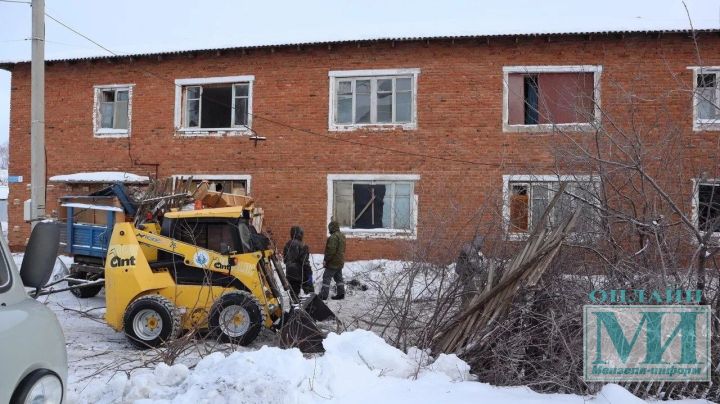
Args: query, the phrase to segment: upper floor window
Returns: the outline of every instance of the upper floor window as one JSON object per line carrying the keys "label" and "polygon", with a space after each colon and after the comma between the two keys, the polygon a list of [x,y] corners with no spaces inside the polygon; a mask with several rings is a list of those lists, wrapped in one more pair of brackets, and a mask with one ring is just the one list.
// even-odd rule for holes
{"label": "upper floor window", "polygon": [[694,76],[695,94],[693,106],[694,120],[694,130],[720,130],[720,100],[720,68],[696,68],[694,71]]}
{"label": "upper floor window", "polygon": [[94,105],[94,132],[96,136],[128,136],[130,131],[131,109],[132,85],[108,85],[106,86],[95,86]]}
{"label": "upper floor window", "polygon": [[406,129],[413,129],[417,127],[416,112],[416,92],[419,69],[396,69],[394,70],[377,70],[333,71],[329,72],[330,80],[330,97],[329,126],[331,130],[346,130],[361,127],[398,127]]}
{"label": "upper floor window", "polygon": [[252,84],[255,76],[234,76],[230,77],[203,78],[199,79],[180,79],[176,81],[175,125],[177,130],[187,134],[205,134],[247,131],[251,125],[252,107]]}
{"label": "upper floor window", "polygon": [[414,236],[416,226],[416,210],[415,183],[420,177],[416,175],[354,174],[328,175],[329,197],[329,216],[338,221],[342,230],[348,234],[366,237],[377,237]]}
{"label": "upper floor window", "polygon": [[547,175],[505,175],[504,180],[504,191],[505,197],[503,214],[505,219],[506,232],[510,239],[521,239],[527,236],[538,226],[550,203],[559,190],[561,181],[567,183],[565,191],[550,213],[545,224],[551,226],[559,222],[577,209],[581,209],[581,215],[575,226],[574,233],[583,236],[593,236],[599,226],[597,209],[593,208],[597,200],[597,181],[589,176]]}
{"label": "upper floor window", "polygon": [[572,130],[588,130],[600,120],[599,100],[600,102],[599,85],[601,66],[513,66],[504,68],[504,94],[503,127],[505,131],[551,131],[555,129]]}

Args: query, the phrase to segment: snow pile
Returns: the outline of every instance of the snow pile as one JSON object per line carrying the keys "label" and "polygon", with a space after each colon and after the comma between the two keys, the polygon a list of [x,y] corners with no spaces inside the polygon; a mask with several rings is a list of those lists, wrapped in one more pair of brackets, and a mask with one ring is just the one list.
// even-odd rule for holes
{"label": "snow pile", "polygon": [[107,383],[90,386],[78,397],[69,396],[70,402],[91,403],[269,403],[398,403],[411,402],[416,404],[449,402],[458,403],[496,402],[531,403],[623,403],[642,402],[621,387],[613,385],[607,385],[595,399],[570,395],[541,395],[524,388],[499,388],[472,381],[468,365],[453,355],[442,355],[433,362],[423,351],[412,349],[406,354],[388,345],[379,337],[369,331],[357,330],[339,335],[331,333],[324,342],[326,354],[306,359],[297,349],[285,350],[265,346],[256,351],[238,352],[225,356],[221,353],[214,353],[199,361],[192,371],[182,364],[170,366],[161,363],[152,371],[139,371],[128,378],[119,372]]}
{"label": "snow pile", "polygon": [[65,175],[59,175],[50,177],[49,181],[54,182],[83,183],[112,183],[116,182],[131,183],[144,183],[149,182],[149,177],[137,175],[132,173],[124,172],[107,171],[105,172],[84,172]]}

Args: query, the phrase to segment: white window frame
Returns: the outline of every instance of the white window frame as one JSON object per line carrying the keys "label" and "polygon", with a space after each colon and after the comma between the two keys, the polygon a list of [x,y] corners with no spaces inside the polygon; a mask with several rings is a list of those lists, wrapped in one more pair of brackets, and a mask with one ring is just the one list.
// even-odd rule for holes
{"label": "white window frame", "polygon": [[[417,129],[417,94],[418,88],[417,83],[420,72],[420,68],[402,68],[400,69],[349,70],[335,71],[329,71],[329,101],[328,126],[330,131],[350,131],[362,128],[381,130],[390,130],[394,129],[413,130]],[[335,123],[337,95],[336,93],[338,81],[342,79],[367,79],[371,80],[395,78],[410,76],[412,84],[411,107],[411,117],[410,122],[402,123],[362,123],[340,124]],[[371,89],[371,114],[376,114],[376,99]],[[395,114],[395,99],[393,99],[393,117]],[[353,115],[354,113],[354,97],[353,98]]]}
{"label": "white window frame", "polygon": [[[695,227],[701,234],[703,237],[707,233],[699,228],[699,185],[716,185],[720,191],[720,179],[708,179],[702,180],[696,179],[692,179],[693,189],[691,205],[692,207],[691,218],[692,222]],[[720,232],[713,232],[711,239],[716,242],[716,241],[720,240]],[[693,238],[694,243],[698,241]]]}
{"label": "white window frame", "polygon": [[[94,93],[93,104],[93,131],[94,137],[101,138],[108,138],[129,137],[131,132],[132,120],[133,89],[136,84],[110,84],[106,85],[95,85],[93,88]],[[128,93],[128,129],[101,128],[100,105],[101,93],[105,90],[120,90],[123,89],[127,89]]]}
{"label": "white window frame", "polygon": [[[387,181],[410,182],[414,182],[416,186],[420,179],[420,175],[412,174],[328,174],[327,179],[327,218],[326,223],[330,222],[332,218],[334,205],[334,182],[339,181],[374,181],[383,182]],[[417,236],[418,214],[418,195],[415,187],[413,187],[413,195],[411,208],[413,209],[413,227],[411,230],[395,229],[358,229],[347,227],[341,227],[341,231],[349,238],[388,239],[399,239],[414,240]]]}
{"label": "white window frame", "polygon": [[[183,136],[212,136],[235,135],[246,135],[252,133],[252,117],[253,91],[255,75],[241,75],[239,76],[211,77],[207,78],[188,78],[175,80],[175,98],[174,125],[176,134]],[[208,85],[212,84],[240,84],[242,83],[248,83],[248,116],[247,125],[243,125],[225,128],[190,128],[185,126],[185,113],[184,92],[187,87]],[[235,86],[233,85],[232,90],[231,123],[234,119]]]}
{"label": "white window frame", "polygon": [[174,188],[178,179],[188,180],[191,176],[193,181],[201,181],[205,180],[210,181],[246,181],[246,193],[248,196],[251,195],[251,182],[252,176],[247,174],[177,174],[172,176],[173,184]]}
{"label": "white window frame", "polygon": [[720,66],[691,66],[687,68],[693,72],[692,82],[693,93],[693,97],[691,97],[692,106],[693,132],[710,131],[720,131],[720,119],[702,119],[698,118],[698,112],[697,108],[699,95],[697,85],[697,78],[699,74],[716,74],[716,98],[716,102],[720,103],[720,85],[717,85],[720,80]]}
{"label": "white window frame", "polygon": [[[503,175],[503,187],[502,191],[503,195],[502,215],[503,219],[503,230],[508,240],[515,241],[519,241],[526,240],[533,229],[529,229],[527,233],[515,232],[510,232],[510,197],[511,193],[510,184],[514,183],[553,182],[557,183],[562,182],[571,182],[594,183],[596,187],[600,185],[600,178],[592,175],[562,175],[553,174],[549,175]],[[528,226],[532,224],[531,217],[528,217]],[[528,205],[529,212],[532,212],[532,206]]]}
{"label": "white window frame", "polygon": [[[600,125],[601,119],[601,75],[604,68],[600,65],[563,65],[559,66],[503,66],[503,107],[502,111],[503,127],[503,132],[552,132],[556,130],[576,132],[587,132]],[[594,73],[594,122],[550,124],[539,124],[535,125],[519,124],[509,124],[509,74],[518,74],[516,73],[531,74],[554,73]]]}

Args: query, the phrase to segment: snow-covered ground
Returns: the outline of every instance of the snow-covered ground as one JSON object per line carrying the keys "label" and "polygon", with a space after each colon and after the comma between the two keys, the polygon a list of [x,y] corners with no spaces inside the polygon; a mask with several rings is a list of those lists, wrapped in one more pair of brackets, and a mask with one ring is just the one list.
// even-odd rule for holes
{"label": "snow-covered ground", "polygon": [[[392,347],[372,332],[361,330],[330,334],[324,343],[326,351],[324,355],[303,355],[297,349],[284,350],[277,347],[276,335],[265,330],[254,343],[247,347],[210,344],[194,344],[193,349],[178,354],[171,367],[162,362],[169,356],[161,351],[140,351],[130,345],[123,334],[114,331],[103,322],[105,304],[103,291],[95,298],[78,299],[67,291],[41,298],[58,316],[66,337],[69,364],[68,403],[268,403],[433,403],[638,403],[642,402],[620,386],[608,384],[595,398],[570,395],[541,395],[525,387],[508,388],[492,386],[474,381],[467,364],[453,355],[442,355],[438,358],[431,358],[425,353],[413,348],[407,354]],[[378,281],[402,268],[403,262],[376,260],[348,263],[344,272],[347,280],[354,277]],[[345,321],[372,309],[372,292],[350,287],[345,301],[329,301],[329,306]],[[318,269],[322,256],[313,256],[313,265]],[[315,273],[315,282],[319,288],[321,271]],[[56,265],[56,276],[62,272],[62,265]],[[15,254],[15,261],[20,263],[23,255]],[[68,266],[70,259],[62,256],[63,262]]]}

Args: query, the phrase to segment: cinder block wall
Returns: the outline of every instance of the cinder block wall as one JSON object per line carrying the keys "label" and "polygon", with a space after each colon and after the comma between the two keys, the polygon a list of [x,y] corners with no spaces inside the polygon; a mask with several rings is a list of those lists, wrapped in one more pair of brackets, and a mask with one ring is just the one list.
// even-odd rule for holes
{"label": "cinder block wall", "polygon": [[[688,181],[677,189],[691,195],[690,172],[703,167],[716,173],[715,158],[708,159],[708,152],[716,149],[718,133],[693,133],[690,92],[675,91],[681,84],[692,90],[692,72],[686,67],[698,64],[693,42],[686,34],[646,35],[639,34],[478,40],[387,42],[275,48],[116,59],[48,63],[46,73],[46,139],[48,176],[85,171],[124,171],[153,176],[155,167],[134,165],[133,161],[158,164],[159,176],[190,173],[251,174],[251,192],[266,211],[266,225],[283,244],[292,225],[304,226],[306,239],[314,253],[323,251],[327,210],[327,175],[347,173],[388,173],[421,175],[416,187],[419,201],[418,237],[430,237],[437,222],[452,206],[458,219],[444,234],[457,239],[468,238],[479,220],[498,220],[497,211],[476,217],[477,208],[501,196],[502,174],[555,173],[554,152],[562,137],[546,133],[504,133],[502,129],[503,66],[532,65],[603,65],[601,97],[603,107],[630,120],[626,90],[631,89],[644,100],[637,116],[651,119],[661,110],[687,131]],[[418,130],[328,132],[329,70],[420,68],[417,92]],[[180,137],[174,133],[174,79],[253,74],[253,129],[268,140],[255,144],[246,137]],[[27,183],[11,184],[9,200],[9,241],[14,250],[24,247],[30,226],[23,222],[22,201],[30,197],[30,64],[21,62],[12,68],[10,145],[11,149],[10,175],[22,175]],[[134,84],[131,137],[127,138],[93,138],[93,85]],[[347,259],[400,258],[408,245],[406,241],[387,239],[349,239]],[[324,135],[422,154],[479,162],[475,165],[406,155],[335,141],[282,127],[259,117],[267,118]],[[720,37],[709,34],[699,36],[704,65],[720,65]],[[56,198],[68,190],[59,186],[48,191],[48,212],[57,209]]]}

